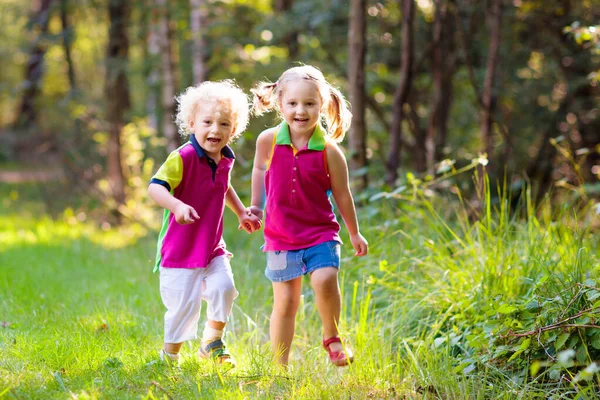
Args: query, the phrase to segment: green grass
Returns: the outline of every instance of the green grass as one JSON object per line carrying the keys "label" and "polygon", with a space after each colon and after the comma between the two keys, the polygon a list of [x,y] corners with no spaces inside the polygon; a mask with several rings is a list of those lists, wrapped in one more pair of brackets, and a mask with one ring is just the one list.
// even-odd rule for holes
{"label": "green grass", "polygon": [[[598,278],[598,240],[583,217],[578,220],[568,211],[548,208],[537,213],[524,203],[515,214],[502,200],[480,222],[469,222],[455,200],[436,198],[414,202],[383,199],[359,211],[363,234],[370,240],[370,256],[356,259],[348,243],[344,244],[341,280],[343,295],[342,331],[354,349],[357,363],[343,370],[329,365],[320,343],[320,325],[309,283],[305,281],[289,371],[283,371],[269,363],[268,320],[272,303],[270,283],[263,277],[264,261],[259,249],[261,237],[236,231],[233,215],[227,211],[225,240],[235,256],[232,263],[239,292],[225,339],[238,362],[238,368],[225,372],[195,358],[197,342],[184,347],[182,369],[173,371],[156,360],[162,341],[162,317],[164,310],[158,291],[158,276],[151,273],[156,234],[134,224],[118,229],[98,226],[78,212],[67,211],[57,218],[46,217],[29,186],[0,186],[1,193],[13,193],[3,200],[0,222],[0,398],[148,398],[291,398],[298,399],[363,398],[522,399],[545,398],[550,394],[558,398],[593,398],[599,376],[578,383],[563,379],[552,379],[544,372],[528,377],[529,366],[538,356],[531,347],[509,362],[513,347],[502,353],[502,347],[516,344],[497,339],[511,322],[516,333],[526,319],[516,309],[526,300],[538,296],[553,298],[575,284]],[[568,316],[573,314],[578,303],[563,295]],[[552,366],[566,378],[578,370]],[[583,367],[592,361],[592,348],[589,357],[579,364]]]}

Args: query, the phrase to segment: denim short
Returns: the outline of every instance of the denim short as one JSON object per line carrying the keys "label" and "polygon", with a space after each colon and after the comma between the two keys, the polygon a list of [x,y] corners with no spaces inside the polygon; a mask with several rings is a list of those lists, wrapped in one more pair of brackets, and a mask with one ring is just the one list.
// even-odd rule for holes
{"label": "denim short", "polygon": [[318,269],[326,267],[334,267],[339,269],[340,263],[340,244],[336,241],[329,241],[305,249],[285,251],[266,251],[267,265],[265,272],[265,276],[273,282],[285,282],[313,272]]}

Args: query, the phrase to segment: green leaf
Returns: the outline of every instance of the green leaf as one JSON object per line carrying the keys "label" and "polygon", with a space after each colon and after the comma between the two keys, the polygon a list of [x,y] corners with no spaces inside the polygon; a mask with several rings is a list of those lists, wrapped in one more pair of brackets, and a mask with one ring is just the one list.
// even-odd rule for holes
{"label": "green leaf", "polygon": [[530,373],[532,377],[535,377],[539,371],[542,365],[540,361],[535,361],[531,364],[530,369]]}
{"label": "green leaf", "polygon": [[475,370],[476,366],[475,364],[470,364],[470,365],[466,367],[463,371],[463,374],[467,374]]}
{"label": "green leaf", "polygon": [[595,334],[597,335],[594,335],[590,342],[591,345],[594,349],[599,350],[600,350],[600,334]]}
{"label": "green leaf", "polygon": [[531,338],[527,338],[521,343],[520,348],[521,350],[525,350],[530,347],[531,342]]}
{"label": "green leaf", "polygon": [[561,349],[563,347],[570,335],[570,333],[562,333],[558,338],[555,344],[555,348],[557,351]]}
{"label": "green leaf", "polygon": [[511,306],[507,304],[502,304],[501,306],[496,309],[496,312],[503,314],[510,314],[516,311],[518,308],[514,306]]}
{"label": "green leaf", "polygon": [[522,353],[524,352],[524,349],[521,349],[517,351],[508,359],[508,363],[509,362],[516,358]]}

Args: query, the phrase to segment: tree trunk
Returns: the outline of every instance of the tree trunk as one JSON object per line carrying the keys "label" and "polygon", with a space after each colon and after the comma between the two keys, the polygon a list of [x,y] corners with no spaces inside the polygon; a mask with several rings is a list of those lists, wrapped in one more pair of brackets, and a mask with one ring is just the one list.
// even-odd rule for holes
{"label": "tree trunk", "polygon": [[73,61],[71,54],[71,49],[74,35],[72,26],[69,24],[68,11],[68,0],[61,0],[61,8],[60,10],[63,34],[63,46],[67,63],[68,69],[68,75],[70,86],[70,90],[72,94],[77,90],[76,77]]}
{"label": "tree trunk", "polygon": [[446,0],[436,0],[436,11],[435,11],[432,66],[433,80],[433,89],[431,110],[425,142],[427,172],[433,175],[435,164],[439,161],[441,152],[447,138],[447,125],[452,99],[452,81],[456,66],[456,56],[454,48],[453,33],[454,27],[450,25],[448,5]]}
{"label": "tree trunk", "polygon": [[170,152],[178,148],[180,144],[179,138],[174,120],[176,113],[175,89],[176,85],[174,72],[175,70],[175,64],[173,58],[172,44],[173,40],[173,32],[170,26],[170,16],[166,0],[156,0],[159,16],[158,22],[159,26],[159,43],[161,56],[162,76],[162,81],[163,135],[167,138],[168,144],[168,151]]}
{"label": "tree trunk", "polygon": [[43,40],[48,32],[48,25],[49,17],[53,0],[42,0],[37,2],[38,8],[34,10],[30,19],[31,30],[39,32],[33,43],[27,64],[24,84],[25,88],[15,123],[15,127],[24,128],[29,128],[37,121],[37,111],[35,103],[38,95],[44,70],[44,59],[46,48],[43,44]]}
{"label": "tree trunk", "polygon": [[493,158],[492,125],[493,115],[496,107],[497,93],[495,86],[496,71],[499,61],[499,55],[501,32],[502,0],[493,0],[489,17],[490,37],[491,37],[482,95],[482,104],[483,102],[481,125],[481,137],[482,151],[488,154],[488,159]]}
{"label": "tree trunk", "polygon": [[432,64],[433,88],[431,97],[430,116],[425,141],[425,149],[426,169],[428,173],[432,173],[433,167],[436,157],[436,145],[437,135],[440,129],[440,115],[443,99],[443,77],[445,65],[444,52],[442,41],[443,27],[445,16],[447,10],[443,0],[434,0],[435,7],[433,29],[433,43]]}
{"label": "tree trunk", "polygon": [[[355,172],[359,170],[363,169],[367,166],[366,151],[365,97],[365,80],[364,74],[366,46],[366,0],[351,0],[350,13],[348,64],[349,98],[352,107],[353,119],[349,133],[350,161],[350,170]],[[357,189],[364,189],[368,184],[368,177],[365,170],[359,175],[353,177],[353,182]]]}
{"label": "tree trunk", "polygon": [[124,115],[130,106],[127,72],[128,54],[129,43],[127,29],[129,17],[129,10],[126,0],[110,0],[108,6],[110,23],[108,37],[106,74],[105,83],[105,94],[107,121],[109,128],[108,155],[108,175],[113,197],[117,204],[125,204],[125,182],[122,163],[121,144],[121,134],[124,123]]}
{"label": "tree trunk", "polygon": [[395,93],[392,108],[392,123],[390,133],[390,145],[387,162],[386,184],[393,186],[398,176],[398,169],[400,165],[400,160],[402,140],[402,122],[404,118],[404,105],[407,100],[411,85],[412,74],[414,31],[413,27],[414,15],[414,0],[399,0],[402,11],[402,25],[401,34],[402,48],[400,74],[400,81]]}
{"label": "tree trunk", "polygon": [[[290,62],[298,61],[299,48],[298,37],[298,31],[292,30],[288,33],[287,33],[283,39],[283,41],[286,45],[288,49],[288,58]],[[274,9],[276,14],[283,15],[287,12],[290,11],[293,5],[293,0],[274,0]]]}
{"label": "tree trunk", "polygon": [[[499,55],[501,28],[502,0],[493,0],[488,18],[490,31],[490,43],[486,68],[486,73],[482,90],[482,95],[481,99],[482,103],[481,130],[481,141],[482,153],[486,153],[490,162],[487,167],[487,170],[493,170],[493,139],[492,124],[496,107],[497,95],[495,85],[496,75],[496,71],[499,61]],[[484,177],[486,170],[484,166],[480,164],[477,169],[476,195],[480,198],[474,204],[475,209],[481,210],[484,193]]]}
{"label": "tree trunk", "polygon": [[146,58],[145,80],[147,84],[146,109],[146,113],[148,116],[150,125],[154,130],[159,131],[159,124],[162,120],[161,99],[161,86],[160,82],[161,76],[161,68],[159,14],[157,9],[153,7],[148,16],[148,28],[145,50]]}
{"label": "tree trunk", "polygon": [[191,29],[193,42],[192,47],[193,73],[194,84],[196,85],[206,80],[207,80],[208,73],[206,64],[208,52],[206,50],[207,44],[206,40],[207,18],[207,9],[206,0],[190,0],[191,14]]}

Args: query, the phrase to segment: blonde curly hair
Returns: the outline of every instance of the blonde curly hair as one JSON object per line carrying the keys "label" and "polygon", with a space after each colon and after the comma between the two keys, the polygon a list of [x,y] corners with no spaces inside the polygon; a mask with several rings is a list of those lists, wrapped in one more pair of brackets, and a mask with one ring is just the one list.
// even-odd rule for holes
{"label": "blonde curly hair", "polygon": [[176,99],[178,104],[176,118],[176,122],[180,135],[186,137],[193,133],[191,129],[190,124],[198,110],[202,107],[208,107],[217,105],[230,113],[233,119],[233,123],[234,133],[230,140],[237,138],[244,131],[248,124],[250,108],[247,95],[235,84],[233,80],[224,80],[220,81],[205,81],[196,86],[189,87],[180,95]]}

